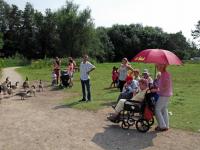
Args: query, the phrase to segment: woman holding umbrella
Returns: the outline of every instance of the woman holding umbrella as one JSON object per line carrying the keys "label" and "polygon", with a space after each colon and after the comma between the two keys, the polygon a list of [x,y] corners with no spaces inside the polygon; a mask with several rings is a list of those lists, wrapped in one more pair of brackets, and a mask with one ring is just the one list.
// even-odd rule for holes
{"label": "woman holding umbrella", "polygon": [[172,85],[171,76],[166,70],[167,66],[170,65],[182,65],[182,63],[180,59],[173,53],[167,50],[161,49],[146,49],[137,54],[132,60],[134,62],[152,63],[156,64],[156,67],[159,72],[161,72],[161,75],[158,81],[158,94],[159,96],[158,100],[156,104],[155,113],[158,124],[158,125],[155,129],[155,130],[160,131],[166,131],[170,128],[169,127],[168,106],[169,100],[173,93],[172,92]]}
{"label": "woman holding umbrella", "polygon": [[156,104],[155,110],[155,114],[158,124],[158,126],[154,129],[157,131],[167,131],[169,128],[169,123],[168,110],[168,106],[169,100],[173,93],[172,90],[172,82],[170,72],[169,74],[166,70],[167,66],[166,64],[156,64],[156,67],[159,72],[161,72],[161,75],[158,82],[158,92],[159,98]]}

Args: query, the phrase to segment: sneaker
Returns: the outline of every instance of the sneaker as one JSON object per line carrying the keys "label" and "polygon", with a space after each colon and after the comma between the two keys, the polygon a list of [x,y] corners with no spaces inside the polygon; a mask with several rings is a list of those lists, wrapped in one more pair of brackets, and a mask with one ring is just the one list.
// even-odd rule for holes
{"label": "sneaker", "polygon": [[116,105],[112,105],[111,107],[115,110]]}
{"label": "sneaker", "polygon": [[161,128],[157,126],[155,129],[157,131],[162,131],[160,132],[164,131],[168,131],[168,128]]}
{"label": "sneaker", "polygon": [[86,99],[82,99],[80,100],[78,101],[80,102],[86,102]]}
{"label": "sneaker", "polygon": [[119,115],[114,114],[106,118],[108,119],[108,120],[112,122],[117,123],[119,119]]}

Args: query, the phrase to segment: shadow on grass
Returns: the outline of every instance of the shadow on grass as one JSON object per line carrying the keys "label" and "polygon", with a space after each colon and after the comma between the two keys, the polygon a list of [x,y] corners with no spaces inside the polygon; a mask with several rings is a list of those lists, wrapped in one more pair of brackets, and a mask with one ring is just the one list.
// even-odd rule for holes
{"label": "shadow on grass", "polygon": [[102,89],[106,91],[106,93],[114,93],[119,92],[119,89],[115,88],[104,88]]}
{"label": "shadow on grass", "polygon": [[112,88],[114,87],[110,88],[112,87],[107,87],[103,88],[103,90],[116,91],[116,92],[120,90],[117,88]]}
{"label": "shadow on grass", "polygon": [[54,107],[53,109],[56,109],[54,110],[59,109],[66,108],[70,108],[78,104],[80,104],[80,102],[79,101],[75,101],[77,102],[73,102],[68,104],[59,105]]}
{"label": "shadow on grass", "polygon": [[51,88],[50,91],[57,91],[65,89],[59,86],[55,86]]}
{"label": "shadow on grass", "polygon": [[102,106],[109,106],[116,105],[118,103],[115,101],[111,101],[113,102],[105,102],[100,105]]}
{"label": "shadow on grass", "polygon": [[104,127],[104,132],[96,133],[92,139],[92,143],[93,142],[105,150],[115,150],[119,149],[122,150],[136,150],[148,148],[148,147],[153,146],[153,140],[157,135],[155,131],[150,131],[146,133],[141,133],[139,132],[135,129],[124,130],[119,127],[119,125],[109,125],[106,127]]}

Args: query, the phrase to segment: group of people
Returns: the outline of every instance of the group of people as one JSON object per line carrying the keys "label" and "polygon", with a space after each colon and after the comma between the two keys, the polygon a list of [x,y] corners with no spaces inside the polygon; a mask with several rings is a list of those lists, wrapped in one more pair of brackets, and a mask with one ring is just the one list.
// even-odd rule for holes
{"label": "group of people", "polygon": [[[89,62],[89,59],[88,55],[84,55],[83,58],[82,62],[80,64],[80,76],[82,91],[83,98],[79,101],[82,102],[87,102],[91,101],[90,81],[90,75],[89,77],[90,72],[94,70],[96,68],[93,64]],[[60,80],[61,68],[61,60],[57,57],[56,56],[53,62],[52,82],[52,85],[59,84]],[[68,61],[68,62],[66,70],[70,78],[69,77],[69,82],[73,84],[73,75],[75,71],[76,65],[76,63],[71,56],[70,58],[69,56]]]}
{"label": "group of people", "polygon": [[[156,78],[153,80],[150,75],[147,68],[143,70],[141,77],[139,69],[132,68],[131,64],[129,63],[127,58],[123,58],[121,64],[119,68],[113,67],[112,76],[112,82],[110,86],[119,87],[120,93],[117,99],[117,104],[112,107],[115,109],[115,114],[107,118],[111,121],[115,121],[119,117],[119,113],[123,110],[124,104],[127,100],[137,104],[143,102],[147,89],[155,93],[157,101],[155,107],[155,114],[158,124],[155,130],[160,131],[168,131],[169,127],[168,106],[169,100],[172,95],[172,84],[171,77],[170,73],[166,71],[167,65],[159,64],[155,64],[158,71]],[[96,68],[93,64],[89,62],[89,58],[88,55],[84,55],[81,63],[80,64],[80,78],[82,90],[82,98],[79,102],[87,102],[91,101],[90,80],[89,74]],[[56,83],[59,82],[61,62],[58,57],[56,57],[53,64],[54,68],[54,72],[56,75]],[[67,70],[70,76],[73,77],[74,69],[76,65],[75,61],[70,57],[67,66]]]}
{"label": "group of people", "polygon": [[[57,57],[56,56],[53,62],[53,66],[52,77],[52,86],[56,85],[61,84],[60,78],[61,74],[61,60]],[[71,82],[73,85],[73,74],[75,71],[76,63],[71,56],[70,58],[69,56],[67,65],[66,70],[70,78],[69,77],[70,81],[68,82]]]}
{"label": "group of people", "polygon": [[160,64],[156,64],[156,69],[157,67],[158,72],[155,79],[153,80],[150,75],[147,68],[143,70],[141,77],[139,69],[133,69],[126,58],[123,58],[122,61],[121,65],[118,70],[117,68],[113,66],[112,77],[112,81],[111,86],[115,83],[117,83],[120,91],[120,93],[117,99],[117,104],[112,106],[114,108],[115,112],[115,113],[107,118],[111,121],[114,122],[119,118],[120,113],[124,108],[124,103],[128,101],[129,103],[130,101],[136,105],[138,105],[142,103],[144,99],[147,90],[149,90],[153,93],[155,93],[156,104],[155,105],[155,114],[158,124],[158,125],[155,129],[155,130],[160,131],[167,131],[169,128],[168,106],[170,96],[172,96],[172,83],[170,74],[166,71],[167,65]]}

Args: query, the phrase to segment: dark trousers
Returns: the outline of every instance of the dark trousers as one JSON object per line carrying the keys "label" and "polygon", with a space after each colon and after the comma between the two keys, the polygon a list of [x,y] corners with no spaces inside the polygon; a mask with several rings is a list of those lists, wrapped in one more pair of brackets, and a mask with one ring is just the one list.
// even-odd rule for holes
{"label": "dark trousers", "polygon": [[125,81],[123,81],[119,80],[119,86],[118,86],[120,90],[120,92],[122,92],[124,84],[127,82]]}
{"label": "dark trousers", "polygon": [[[91,96],[90,87],[90,80],[89,79],[87,80],[81,80],[82,89],[83,99],[83,100],[87,100],[91,100]],[[86,98],[86,89],[87,91],[87,99]]]}

